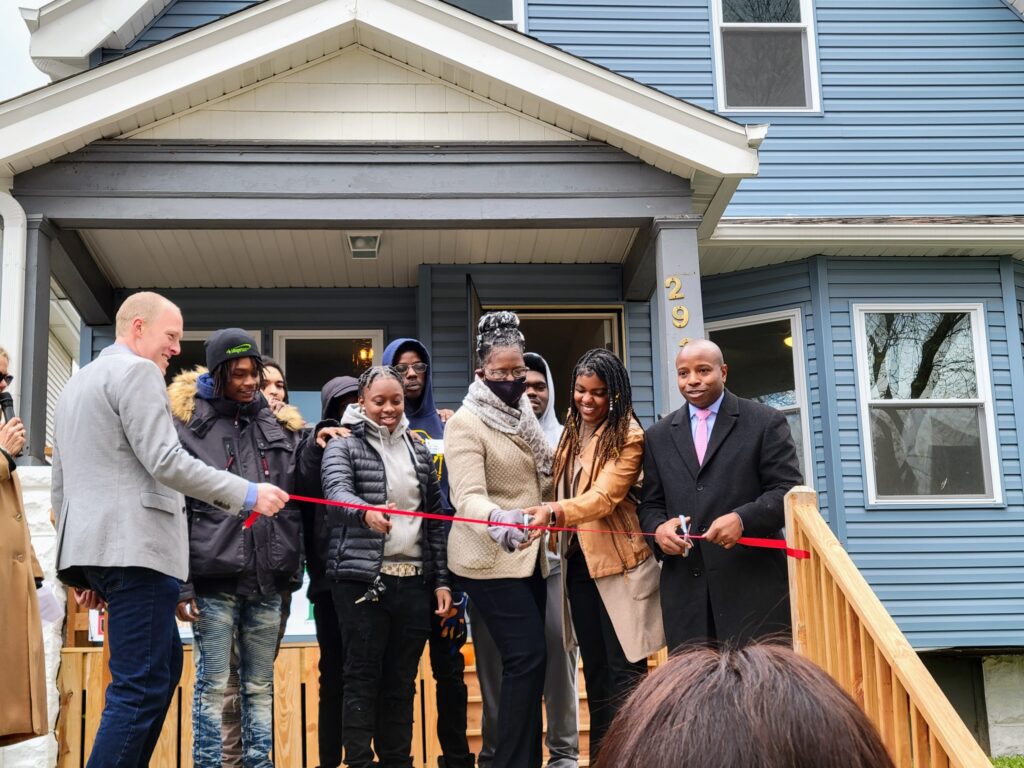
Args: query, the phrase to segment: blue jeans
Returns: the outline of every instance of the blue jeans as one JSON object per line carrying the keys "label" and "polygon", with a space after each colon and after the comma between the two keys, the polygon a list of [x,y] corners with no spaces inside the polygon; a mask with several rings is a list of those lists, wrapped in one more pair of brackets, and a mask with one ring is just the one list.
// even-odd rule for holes
{"label": "blue jeans", "polygon": [[222,593],[195,597],[200,612],[194,628],[195,685],[193,703],[193,760],[195,768],[217,768],[221,765],[222,737],[221,733],[223,701],[228,678],[233,641],[237,631],[241,700],[243,765],[247,768],[272,768],[270,757],[272,742],[273,669],[281,617],[281,602],[279,594],[245,597]]}
{"label": "blue jeans", "polygon": [[147,765],[158,741],[168,707],[175,693],[182,669],[182,646],[174,618],[180,584],[175,578],[149,569],[134,567],[87,567],[85,574],[91,588],[107,601],[111,678],[99,727],[86,768]]}

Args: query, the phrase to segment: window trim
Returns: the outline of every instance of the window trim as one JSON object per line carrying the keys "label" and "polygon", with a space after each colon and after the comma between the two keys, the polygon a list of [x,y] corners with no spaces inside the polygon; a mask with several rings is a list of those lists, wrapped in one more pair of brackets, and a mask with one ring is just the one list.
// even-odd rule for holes
{"label": "window trim", "polygon": [[[995,399],[991,376],[984,303],[901,303],[860,303],[851,305],[851,315],[854,327],[854,355],[855,383],[866,498],[868,507],[900,508],[929,506],[956,507],[987,506],[1003,503],[1002,473],[995,419]],[[870,385],[868,381],[866,315],[877,313],[968,313],[970,317],[972,342],[974,347],[978,397],[973,399],[911,401],[924,407],[925,401],[937,407],[960,405],[967,407],[982,407],[984,434],[981,441],[983,466],[987,469],[991,485],[990,494],[974,496],[911,496],[901,497],[881,496],[877,493],[874,460],[870,437]],[[888,401],[898,405],[906,400]]]}
{"label": "window trim", "polygon": [[705,334],[709,339],[711,332],[789,320],[793,342],[792,351],[796,404],[785,409],[775,409],[784,415],[796,410],[801,415],[802,454],[799,458],[805,486],[813,487],[815,476],[814,449],[810,427],[810,407],[806,366],[806,348],[804,343],[803,312],[799,307],[790,309],[705,322]]}
{"label": "window trim", "polygon": [[[338,339],[347,340],[365,338],[370,338],[376,359],[378,354],[382,355],[384,350],[384,334],[383,329],[331,330],[279,329],[272,332],[274,357],[282,366],[287,377],[287,357],[285,349],[287,341],[292,339],[303,340],[319,340]],[[375,359],[373,364],[381,364]]]}
{"label": "window trim", "polygon": [[[820,88],[820,63],[818,53],[814,0],[800,0],[801,17],[804,21],[797,23],[727,23],[723,21],[722,0],[711,0],[712,40],[714,70],[716,111],[722,114],[795,114],[822,113],[822,102]],[[791,107],[775,106],[765,107],[743,106],[728,106],[726,98],[724,60],[724,47],[721,33],[723,29],[801,29],[805,32],[807,59],[804,66],[810,103],[803,107]]]}

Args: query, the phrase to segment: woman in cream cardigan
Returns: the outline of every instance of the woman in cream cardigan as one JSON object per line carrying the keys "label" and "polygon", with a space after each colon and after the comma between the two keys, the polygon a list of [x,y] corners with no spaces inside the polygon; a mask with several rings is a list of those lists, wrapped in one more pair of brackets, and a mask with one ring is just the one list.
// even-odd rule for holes
{"label": "woman in cream cardigan", "polygon": [[[550,497],[552,451],[525,395],[526,366],[523,358],[524,340],[513,312],[494,312],[481,317],[476,347],[478,362],[477,374],[461,407],[445,426],[445,455],[448,465],[452,499],[458,515],[496,523],[524,523],[524,508],[537,506]],[[454,523],[448,541],[448,565],[480,612],[500,652],[503,670],[498,717],[498,737],[492,768],[540,768],[542,761],[542,726],[541,703],[546,664],[544,628],[547,562],[542,550],[540,532],[497,525]],[[536,508],[532,523],[546,526],[551,510]]]}
{"label": "woman in cream cardigan", "polygon": [[644,452],[644,434],[632,411],[630,379],[622,362],[607,349],[595,349],[583,355],[573,371],[573,395],[566,426],[556,452],[554,479],[558,501],[550,505],[555,513],[555,525],[583,528],[587,530],[560,535],[565,590],[583,662],[590,716],[590,754],[592,763],[599,753],[601,741],[621,702],[646,671],[646,657],[665,644],[658,589],[660,571],[639,526],[632,490],[639,480]]}

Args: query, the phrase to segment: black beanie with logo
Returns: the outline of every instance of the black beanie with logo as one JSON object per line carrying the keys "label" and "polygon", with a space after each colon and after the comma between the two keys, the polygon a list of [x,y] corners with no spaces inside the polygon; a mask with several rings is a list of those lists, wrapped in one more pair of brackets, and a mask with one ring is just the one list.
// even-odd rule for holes
{"label": "black beanie with logo", "polygon": [[240,328],[228,328],[215,331],[205,342],[205,349],[207,369],[212,373],[218,366],[232,359],[244,357],[260,358],[260,353],[254,338]]}

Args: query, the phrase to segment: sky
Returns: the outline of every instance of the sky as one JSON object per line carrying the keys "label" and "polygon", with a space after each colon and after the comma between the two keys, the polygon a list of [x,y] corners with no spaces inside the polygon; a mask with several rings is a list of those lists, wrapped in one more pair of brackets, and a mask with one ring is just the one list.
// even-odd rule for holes
{"label": "sky", "polygon": [[32,62],[29,55],[29,33],[19,11],[19,7],[39,8],[47,0],[0,0],[0,101],[6,100],[49,82],[49,78],[37,69]]}

